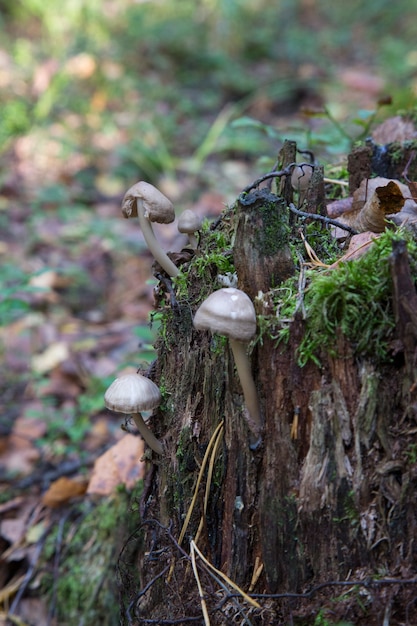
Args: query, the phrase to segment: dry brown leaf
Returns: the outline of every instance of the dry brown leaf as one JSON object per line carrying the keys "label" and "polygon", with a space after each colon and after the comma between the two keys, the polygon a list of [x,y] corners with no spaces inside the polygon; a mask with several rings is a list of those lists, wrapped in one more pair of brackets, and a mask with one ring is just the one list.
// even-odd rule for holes
{"label": "dry brown leaf", "polygon": [[[355,193],[353,206],[360,206],[359,209],[343,214],[340,219],[341,222],[348,225],[359,232],[371,231],[375,233],[379,233],[385,230],[387,216],[393,215],[399,213],[405,204],[405,198],[399,182],[390,179],[385,185],[379,185],[374,182],[379,179],[370,179],[363,187],[362,183],[360,187]],[[362,200],[364,191],[366,200],[364,204]]]}
{"label": "dry brown leaf", "polygon": [[70,479],[66,477],[62,477],[52,483],[49,488],[44,494],[42,498],[42,503],[46,506],[53,508],[60,506],[65,503],[74,498],[82,495],[86,492],[87,486],[87,481],[82,480]]}
{"label": "dry brown leaf", "polygon": [[410,194],[414,202],[417,202],[417,182],[411,181],[410,182],[409,180],[408,185],[410,192]]}
{"label": "dry brown leaf", "polygon": [[87,490],[88,494],[110,495],[121,484],[125,485],[127,489],[132,489],[139,479],[143,478],[145,473],[145,463],[141,460],[144,450],[144,443],[142,439],[130,434],[126,434],[122,439],[108,450],[100,457],[96,460],[93,472]]}
{"label": "dry brown leaf", "polygon": [[411,121],[403,119],[401,116],[396,116],[389,118],[383,122],[372,131],[372,138],[375,143],[383,145],[395,142],[403,142],[417,137],[417,132],[415,126]]}
{"label": "dry brown leaf", "polygon": [[339,199],[331,202],[327,205],[326,209],[327,211],[327,215],[331,218],[335,219],[345,213],[352,211],[352,204],[353,200],[351,196],[347,198]]}
{"label": "dry brown leaf", "polygon": [[10,473],[16,473],[20,475],[29,473],[33,468],[33,464],[39,459],[39,450],[34,446],[34,441],[45,434],[46,430],[46,424],[43,420],[36,418],[20,417],[15,420],[13,429],[7,440],[7,446],[5,450],[1,455],[1,464]]}
{"label": "dry brown leaf", "polygon": [[350,261],[359,258],[368,252],[372,246],[374,242],[379,236],[373,232],[368,231],[352,236],[345,254],[329,267],[331,268],[335,268],[342,262]]}
{"label": "dry brown leaf", "polygon": [[69,357],[69,348],[67,342],[59,341],[52,344],[42,353],[32,357],[32,368],[34,372],[43,374],[51,370]]}

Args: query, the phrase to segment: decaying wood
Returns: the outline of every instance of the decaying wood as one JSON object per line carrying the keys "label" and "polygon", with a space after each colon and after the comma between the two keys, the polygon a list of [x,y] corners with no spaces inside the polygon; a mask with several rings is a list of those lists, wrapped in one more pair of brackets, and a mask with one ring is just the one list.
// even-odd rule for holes
{"label": "decaying wood", "polygon": [[239,197],[237,204],[238,216],[235,243],[234,260],[236,271],[239,278],[239,287],[253,299],[261,291],[265,292],[278,285],[294,273],[294,264],[288,242],[289,232],[289,214],[283,199],[269,192],[265,187]]}
{"label": "decaying wood", "polygon": [[417,295],[409,264],[406,242],[402,240],[393,242],[393,250],[390,260],[391,272],[393,284],[393,298],[397,332],[403,348],[405,363],[409,386],[417,384]]}
{"label": "decaying wood", "polygon": [[[262,594],[303,594],[322,582],[331,598],[331,581],[360,581],[367,577],[409,578],[410,593],[399,583],[390,605],[399,619],[391,625],[405,623],[405,607],[409,602],[408,619],[415,618],[417,586],[412,579],[417,559],[416,461],[410,460],[416,429],[409,396],[405,397],[403,379],[410,367],[415,374],[416,320],[415,290],[402,250],[395,250],[392,265],[398,331],[403,344],[405,364],[379,366],[355,355],[348,336],[335,336],[336,355],[321,354],[321,366],[311,362],[300,368],[296,354],[304,333],[304,321],[296,315],[287,343],[278,344],[266,333],[250,353],[263,419],[263,446],[251,451],[242,393],[227,344],[193,328],[192,318],[200,298],[197,276],[190,286],[190,292],[168,316],[159,341],[154,380],[163,388],[164,404],[154,422],[157,436],[165,440],[166,454],[156,465],[153,484],[148,486],[142,509],[146,514],[140,562],[142,592],[132,598],[131,613],[140,625],[142,617],[164,624],[168,619],[200,618],[198,588],[188,559],[189,543],[201,526],[198,546],[207,559],[244,590]],[[295,270],[287,255],[287,240],[278,226],[285,220],[285,203],[265,189],[240,197],[232,212],[230,228],[235,229],[234,254],[240,286],[253,297],[260,291],[266,292]],[[252,624],[300,623],[310,596],[293,597],[290,605],[272,597],[257,597],[262,611],[228,596],[227,585],[220,586],[200,564],[200,577],[211,625],[216,626],[250,614]],[[203,457],[215,428],[223,419],[224,435],[213,465],[213,476],[205,497],[205,477],[181,547],[176,543],[190,505]],[[383,623],[385,607],[379,587],[367,587],[367,614],[360,623],[369,626]],[[277,230],[275,239],[264,238],[270,224]],[[349,606],[356,601],[348,593],[339,606]]]}

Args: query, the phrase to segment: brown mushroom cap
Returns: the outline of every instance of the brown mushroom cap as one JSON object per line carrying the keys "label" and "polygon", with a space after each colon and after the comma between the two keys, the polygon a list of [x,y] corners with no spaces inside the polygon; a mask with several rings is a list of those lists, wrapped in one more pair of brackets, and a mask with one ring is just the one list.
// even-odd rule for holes
{"label": "brown mushroom cap", "polygon": [[137,217],[137,200],[142,200],[145,215],[150,221],[155,222],[168,224],[173,222],[175,218],[175,212],[171,201],[154,186],[144,181],[140,181],[128,189],[124,196],[122,203],[122,212],[125,218]]}
{"label": "brown mushroom cap", "polygon": [[111,384],[105,393],[104,400],[107,408],[114,411],[127,414],[138,413],[156,408],[160,404],[161,398],[161,394],[157,385],[147,378],[139,374],[128,374],[119,377]]}
{"label": "brown mushroom cap", "polygon": [[183,211],[178,220],[178,231],[181,233],[190,234],[195,232],[201,229],[202,225],[202,219],[195,213],[191,209],[187,209]]}
{"label": "brown mushroom cap", "polygon": [[314,168],[313,165],[305,164],[300,165],[296,165],[293,170],[291,177],[291,181],[292,187],[294,191],[305,191],[309,186],[313,171]]}
{"label": "brown mushroom cap", "polygon": [[210,294],[206,300],[201,304],[194,317],[194,325],[197,330],[209,330],[212,332],[227,336],[232,339],[245,342],[250,341],[255,334],[256,330],[256,316],[253,304],[249,297],[241,290],[234,288],[222,288]]}

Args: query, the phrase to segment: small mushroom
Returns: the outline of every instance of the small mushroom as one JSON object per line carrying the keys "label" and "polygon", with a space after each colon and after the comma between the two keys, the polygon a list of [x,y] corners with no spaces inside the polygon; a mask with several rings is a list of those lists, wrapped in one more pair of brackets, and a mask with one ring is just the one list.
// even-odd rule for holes
{"label": "small mushroom", "polygon": [[127,374],[116,378],[106,391],[104,398],[106,407],[113,411],[125,414],[130,414],[140,433],[145,441],[152,450],[158,454],[162,454],[163,450],[161,442],[154,435],[146,425],[144,419],[140,412],[152,410],[159,406],[161,399],[161,395],[158,386],[149,379],[139,374]]}
{"label": "small mushroom", "polygon": [[303,163],[295,166],[292,172],[291,179],[291,183],[293,190],[299,192],[299,201],[301,205],[305,198],[310,182],[314,168],[314,165]]}
{"label": "small mushroom", "polygon": [[259,438],[254,447],[258,444],[261,430],[261,416],[258,397],[254,381],[252,376],[250,363],[246,351],[247,345],[256,333],[256,316],[253,304],[249,297],[242,291],[235,288],[229,287],[219,289],[208,296],[196,312],[194,318],[194,327],[198,330],[207,330],[227,336],[233,353],[236,367],[240,380],[247,410],[249,417],[248,421],[250,429]]}
{"label": "small mushroom", "polygon": [[182,212],[179,218],[178,223],[178,232],[188,235],[189,243],[193,250],[196,250],[198,246],[197,238],[195,233],[199,231],[202,226],[202,219],[195,213],[191,209],[187,209]]}
{"label": "small mushroom", "polygon": [[161,247],[154,234],[151,222],[155,222],[168,224],[173,222],[175,218],[175,214],[173,206],[169,199],[156,188],[152,185],[144,181],[141,181],[129,188],[124,197],[122,203],[122,213],[125,218],[138,217],[142,232],[149,249],[156,260],[166,272],[169,276],[173,277],[179,275],[179,270]]}

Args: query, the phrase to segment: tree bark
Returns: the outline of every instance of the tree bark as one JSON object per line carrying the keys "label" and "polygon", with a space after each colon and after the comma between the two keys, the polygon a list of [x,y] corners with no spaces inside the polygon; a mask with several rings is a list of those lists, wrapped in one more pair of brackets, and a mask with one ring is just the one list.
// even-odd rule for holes
{"label": "tree bark", "polygon": [[[382,365],[356,356],[347,336],[335,336],[335,354],[322,353],[320,366],[310,361],[302,368],[297,361],[297,350],[303,337],[305,322],[297,315],[292,323],[288,342],[278,344],[270,334],[262,335],[249,353],[263,415],[263,444],[251,451],[242,393],[227,342],[194,329],[191,318],[208,286],[197,273],[189,272],[188,294],[167,305],[157,347],[159,355],[151,376],[161,387],[164,402],[154,421],[155,434],[164,441],[166,454],[155,462],[153,474],[142,499],[143,548],[138,561],[142,584],[131,601],[128,624],[203,622],[201,598],[189,554],[191,540],[197,537],[196,544],[208,561],[244,591],[257,594],[258,609],[198,557],[196,566],[211,624],[303,624],[320,610],[331,610],[331,624],[343,619],[370,626],[383,623],[390,616],[389,624],[417,623],[415,565],[417,561],[417,449],[415,444],[417,339],[414,304],[417,297],[407,261],[400,250],[394,250],[391,264],[399,341],[393,363]],[[234,242],[233,252],[240,286],[254,299],[259,314],[268,303],[257,292],[269,293],[295,270],[288,247],[287,216],[283,200],[264,189],[239,200],[218,225]],[[196,490],[197,496],[181,546],[179,539]],[[212,435],[221,422],[217,453],[213,452]],[[205,255],[205,236],[196,255]],[[269,227],[275,229],[275,237],[265,234]],[[207,450],[205,472],[201,470]],[[214,273],[212,289],[217,288]]]}

